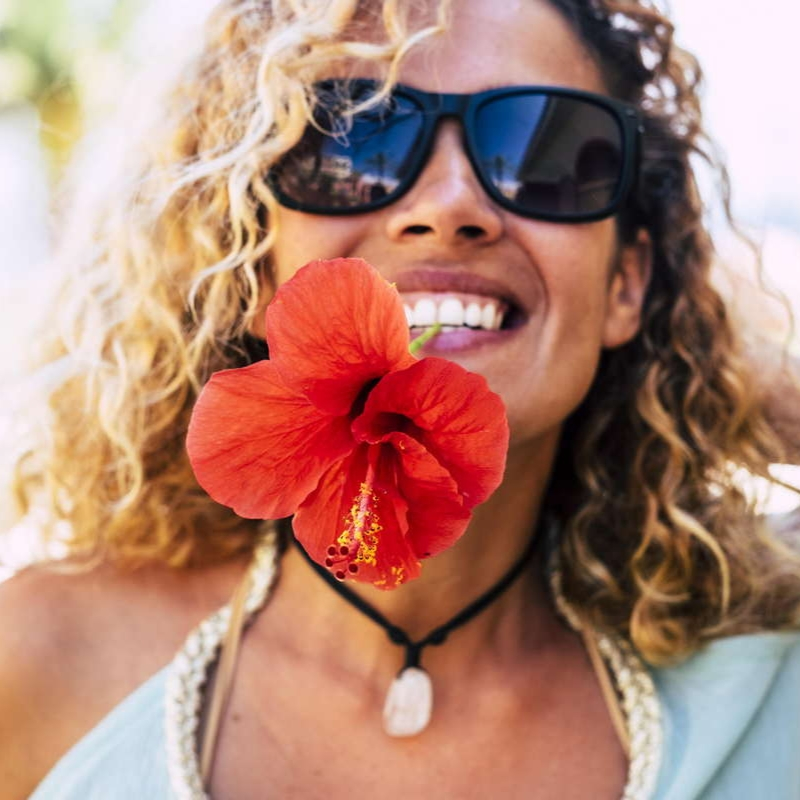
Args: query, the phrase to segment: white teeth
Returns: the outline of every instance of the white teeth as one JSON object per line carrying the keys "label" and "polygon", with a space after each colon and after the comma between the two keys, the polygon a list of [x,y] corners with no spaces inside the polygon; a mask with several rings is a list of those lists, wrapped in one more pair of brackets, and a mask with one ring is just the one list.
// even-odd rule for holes
{"label": "white teeth", "polygon": [[431,299],[426,298],[418,300],[414,307],[414,325],[420,327],[431,326],[435,324],[437,320],[437,310],[436,303]]}
{"label": "white teeth", "polygon": [[450,296],[444,297],[434,295],[418,299],[414,305],[404,304],[404,311],[409,327],[423,328],[432,326],[437,322],[447,330],[466,326],[470,328],[494,331],[501,329],[506,309],[498,300],[488,299],[483,304],[474,300],[467,303],[466,307],[462,299]]}
{"label": "white teeth", "polygon": [[464,317],[464,322],[467,326],[475,328],[480,327],[482,319],[482,311],[480,306],[478,303],[472,302],[467,305]]}
{"label": "white teeth", "polygon": [[465,321],[465,312],[462,302],[456,298],[446,298],[441,303],[438,310],[438,321],[441,325],[456,326],[462,326]]}
{"label": "white teeth", "polygon": [[483,307],[481,317],[481,327],[487,330],[495,330],[495,307],[490,304]]}

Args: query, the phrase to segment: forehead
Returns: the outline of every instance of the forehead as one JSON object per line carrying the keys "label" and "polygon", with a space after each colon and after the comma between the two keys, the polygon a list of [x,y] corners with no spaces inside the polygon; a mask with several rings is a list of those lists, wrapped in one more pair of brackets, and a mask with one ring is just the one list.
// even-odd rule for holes
{"label": "forehead", "polygon": [[578,36],[558,11],[544,0],[452,0],[450,27],[445,34],[430,38],[411,51],[404,62],[400,77],[401,82],[431,91],[452,92],[468,92],[514,84],[540,84],[566,86],[598,92],[607,92],[599,68]]}

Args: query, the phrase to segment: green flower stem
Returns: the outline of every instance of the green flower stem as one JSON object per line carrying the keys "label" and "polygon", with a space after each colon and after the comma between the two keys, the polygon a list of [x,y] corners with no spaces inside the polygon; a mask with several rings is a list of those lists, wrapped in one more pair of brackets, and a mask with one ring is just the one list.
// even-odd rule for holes
{"label": "green flower stem", "polygon": [[410,352],[415,356],[419,350],[439,333],[442,327],[440,323],[437,322],[412,341],[409,346]]}

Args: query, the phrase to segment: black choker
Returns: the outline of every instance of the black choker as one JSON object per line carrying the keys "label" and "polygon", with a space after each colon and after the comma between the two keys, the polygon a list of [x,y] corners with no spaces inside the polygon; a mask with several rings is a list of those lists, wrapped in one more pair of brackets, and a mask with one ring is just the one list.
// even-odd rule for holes
{"label": "black choker", "polygon": [[405,647],[405,662],[389,690],[383,712],[384,729],[391,736],[412,736],[424,730],[430,719],[432,708],[432,685],[429,675],[420,665],[422,649],[430,645],[441,645],[452,631],[468,622],[496,600],[523,572],[532,554],[538,537],[534,536],[522,555],[499,581],[445,623],[415,642],[401,628],[391,623],[375,608],[334,577],[330,572],[312,560],[298,542],[297,547],[315,571],[344,599],[384,629],[391,642]]}

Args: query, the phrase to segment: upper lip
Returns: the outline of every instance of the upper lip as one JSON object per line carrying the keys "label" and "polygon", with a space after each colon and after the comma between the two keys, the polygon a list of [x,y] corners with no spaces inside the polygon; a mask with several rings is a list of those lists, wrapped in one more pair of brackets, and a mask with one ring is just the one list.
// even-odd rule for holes
{"label": "upper lip", "polygon": [[499,298],[509,305],[518,308],[523,308],[523,304],[515,292],[507,284],[455,266],[456,267],[417,267],[403,270],[392,279],[399,293],[410,292],[448,292],[479,295]]}

